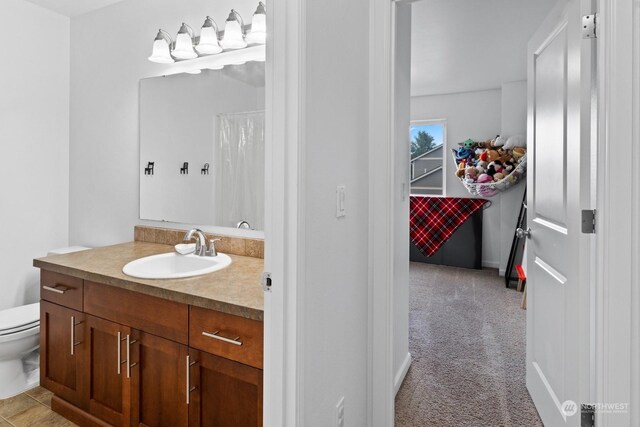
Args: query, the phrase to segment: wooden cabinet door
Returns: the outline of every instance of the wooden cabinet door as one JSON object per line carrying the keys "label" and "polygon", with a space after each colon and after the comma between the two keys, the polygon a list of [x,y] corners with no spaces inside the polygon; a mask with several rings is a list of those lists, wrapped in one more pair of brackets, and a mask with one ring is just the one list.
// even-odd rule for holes
{"label": "wooden cabinet door", "polygon": [[191,364],[190,375],[190,384],[191,396],[189,408],[189,426],[194,427],[262,427],[263,370],[190,348],[189,352]]}
{"label": "wooden cabinet door", "polygon": [[187,358],[188,354],[187,346],[137,330],[132,330],[133,339],[131,347],[131,401],[132,423],[135,426],[162,427],[182,427],[188,425],[187,384]]}
{"label": "wooden cabinet door", "polygon": [[85,356],[86,348],[84,338],[84,326],[85,314],[42,300],[40,304],[41,315],[40,322],[40,356],[41,360],[40,379],[41,385],[69,403],[81,408],[86,408],[86,400],[83,385],[81,368],[82,360]]}
{"label": "wooden cabinet door", "polygon": [[111,425],[126,427],[130,426],[130,380],[127,368],[128,358],[127,343],[130,339],[130,328],[86,314],[85,338],[87,353],[83,360],[82,373],[88,400],[88,412]]}

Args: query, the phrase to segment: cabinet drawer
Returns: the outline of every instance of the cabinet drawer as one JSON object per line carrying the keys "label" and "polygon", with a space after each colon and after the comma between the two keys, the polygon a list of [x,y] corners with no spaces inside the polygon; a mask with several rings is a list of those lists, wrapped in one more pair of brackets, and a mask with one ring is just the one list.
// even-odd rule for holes
{"label": "cabinet drawer", "polygon": [[263,323],[258,321],[197,307],[190,306],[189,341],[191,347],[216,355],[262,369],[263,365]]}
{"label": "cabinet drawer", "polygon": [[80,311],[83,311],[83,281],[82,279],[61,274],[44,270],[41,270],[41,277],[40,294],[42,299],[48,301],[70,308]]}
{"label": "cabinet drawer", "polygon": [[89,314],[156,335],[183,344],[188,344],[188,306],[183,304],[111,286],[88,281],[84,283],[84,311]]}

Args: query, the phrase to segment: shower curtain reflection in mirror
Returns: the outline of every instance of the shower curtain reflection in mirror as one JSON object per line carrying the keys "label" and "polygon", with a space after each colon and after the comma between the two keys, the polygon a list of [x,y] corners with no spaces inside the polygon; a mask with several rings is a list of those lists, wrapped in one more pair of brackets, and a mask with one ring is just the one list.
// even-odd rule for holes
{"label": "shower curtain reflection in mirror", "polygon": [[240,221],[247,221],[252,229],[262,230],[264,219],[264,177],[265,173],[264,156],[264,135],[265,115],[263,111],[224,114],[218,115],[220,136],[216,145],[214,157],[219,159],[215,182],[215,201],[216,217],[222,226],[235,227]]}

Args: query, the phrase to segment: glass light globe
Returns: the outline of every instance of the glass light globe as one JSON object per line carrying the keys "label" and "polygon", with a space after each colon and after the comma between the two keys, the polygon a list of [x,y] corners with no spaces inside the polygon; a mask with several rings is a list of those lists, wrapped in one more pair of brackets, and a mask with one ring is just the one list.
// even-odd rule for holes
{"label": "glass light globe", "polygon": [[192,34],[184,23],[183,23],[177,35],[174,49],[172,53],[175,58],[186,60],[187,59],[192,59],[197,58],[198,54],[194,51],[193,44],[193,39]]}
{"label": "glass light globe", "polygon": [[204,55],[216,54],[222,52],[218,39],[217,28],[214,21],[209,17],[207,17],[203,26],[201,30],[199,43],[196,47],[197,53]]}
{"label": "glass light globe", "polygon": [[220,43],[223,49],[238,49],[246,47],[248,45],[245,41],[241,22],[239,21],[237,16],[239,16],[235,10],[232,10],[226,22],[225,26],[225,30],[223,38]]}
{"label": "glass light globe", "polygon": [[258,7],[252,18],[252,24],[250,33],[245,38],[246,42],[250,44],[266,44],[266,11],[263,3],[261,1]]}
{"label": "glass light globe", "polygon": [[174,63],[175,61],[171,56],[170,49],[169,45],[170,43],[168,35],[163,34],[163,30],[159,30],[158,34],[154,41],[153,45],[152,54],[148,59],[152,62],[159,63]]}

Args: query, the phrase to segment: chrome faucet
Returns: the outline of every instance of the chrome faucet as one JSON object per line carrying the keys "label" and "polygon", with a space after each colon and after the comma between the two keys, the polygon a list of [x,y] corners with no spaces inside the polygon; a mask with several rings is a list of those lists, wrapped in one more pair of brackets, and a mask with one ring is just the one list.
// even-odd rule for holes
{"label": "chrome faucet", "polygon": [[223,240],[222,238],[218,238],[212,239],[207,242],[207,240],[202,230],[196,228],[188,231],[185,235],[183,239],[185,241],[190,241],[195,235],[196,241],[195,255],[200,256],[206,256],[215,257],[218,255],[215,246],[215,242],[218,241]]}
{"label": "chrome faucet", "polygon": [[195,228],[188,231],[183,238],[184,241],[189,241],[195,237],[196,237],[196,242],[195,255],[202,256],[206,256],[208,252],[206,237],[205,237],[203,232],[199,229]]}

